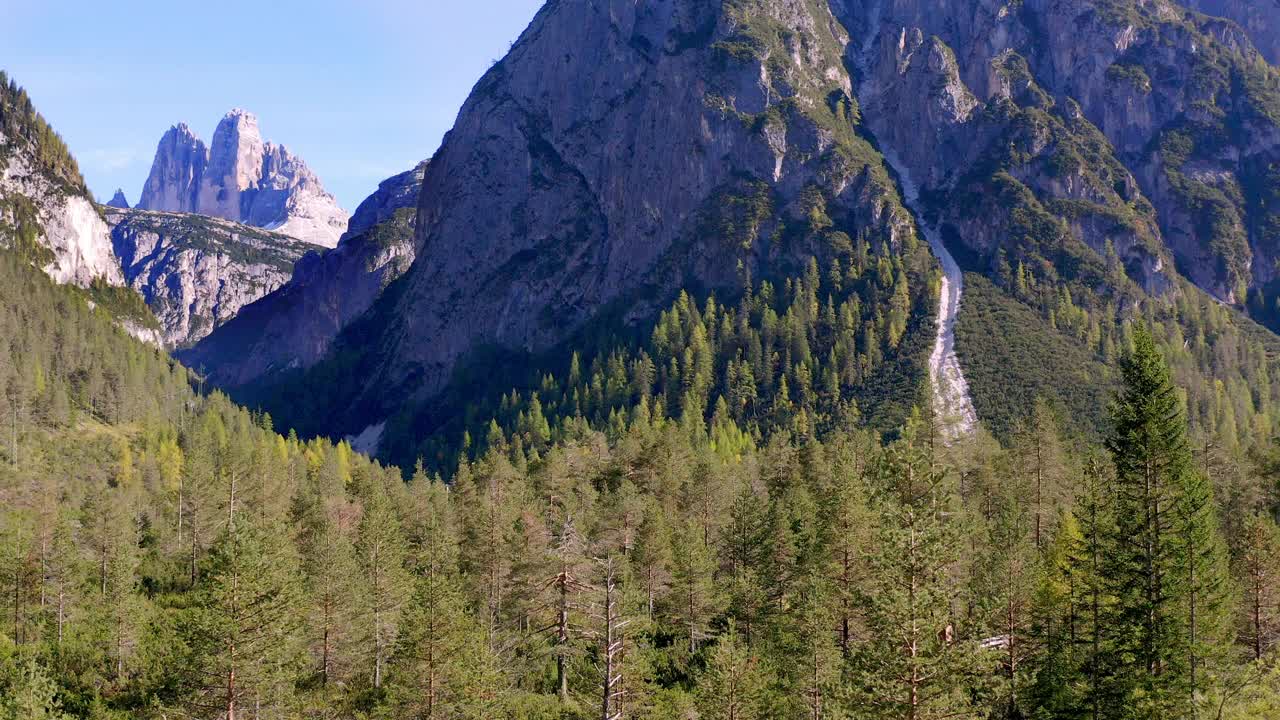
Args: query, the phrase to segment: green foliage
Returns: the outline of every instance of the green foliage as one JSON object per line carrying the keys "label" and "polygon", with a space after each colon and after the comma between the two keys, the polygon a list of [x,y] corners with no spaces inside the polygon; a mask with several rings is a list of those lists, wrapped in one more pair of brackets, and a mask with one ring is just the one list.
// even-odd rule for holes
{"label": "green foliage", "polygon": [[15,143],[22,143],[36,162],[64,192],[87,195],[87,191],[75,159],[61,138],[35,109],[28,94],[4,73],[0,70],[0,131],[5,139],[5,144],[0,146],[0,168],[6,163]]}
{"label": "green foliage", "polygon": [[[805,307],[827,314],[807,277],[788,286],[789,301],[762,299],[776,291],[754,286],[744,313],[679,299],[654,329],[650,347],[682,371],[672,398],[726,387],[705,425],[696,414],[649,410],[667,401],[657,370],[648,393],[629,387],[637,375],[571,359],[564,386],[619,397],[614,406],[586,403],[580,417],[560,411],[561,391],[550,382],[516,408],[513,431],[496,422],[474,435],[486,443],[458,465],[450,486],[418,467],[407,482],[344,445],[279,436],[271,419],[236,408],[222,396],[199,397],[180,368],[112,328],[75,293],[13,258],[0,285],[0,320],[16,340],[1,348],[2,413],[17,429],[0,465],[0,680],[18,718],[222,716],[595,718],[605,702],[624,718],[1076,717],[1081,708],[1148,708],[1155,694],[1136,695],[1137,654],[1121,651],[1145,620],[1123,609],[1126,588],[1148,582],[1118,544],[1133,518],[1131,458],[1142,448],[1119,449],[1120,482],[1084,462],[1060,436],[1042,402],[1008,449],[978,439],[943,449],[926,415],[914,413],[896,441],[851,427],[804,434],[779,426],[758,436],[738,430],[731,401],[747,408],[790,384],[797,417],[822,404],[804,405],[802,373],[783,374],[774,385],[719,383],[711,330],[719,337],[747,337],[756,317],[779,355],[823,343],[821,332],[785,334]],[[1165,514],[1171,593],[1162,614],[1186,630],[1196,597],[1198,639],[1171,642],[1201,696],[1223,702],[1224,718],[1267,706],[1270,675],[1238,675],[1252,639],[1235,646],[1209,620],[1238,608],[1220,588],[1250,587],[1247,557],[1233,576],[1212,572],[1223,563],[1212,537],[1267,546],[1265,535],[1212,522],[1218,503],[1192,472]],[[1155,368],[1162,412],[1182,408],[1154,358],[1160,344],[1138,335],[1143,361],[1124,369]],[[1250,508],[1275,502],[1265,469],[1245,473]],[[74,378],[95,370],[115,379],[98,387]],[[585,408],[610,407],[592,431]],[[868,255],[864,276],[893,258]],[[62,390],[66,407],[36,400]]]}

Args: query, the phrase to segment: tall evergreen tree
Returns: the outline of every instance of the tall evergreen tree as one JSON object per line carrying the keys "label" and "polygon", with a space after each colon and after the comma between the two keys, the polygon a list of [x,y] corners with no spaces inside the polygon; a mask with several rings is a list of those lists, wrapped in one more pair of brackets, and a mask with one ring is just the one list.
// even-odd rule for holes
{"label": "tall evergreen tree", "polygon": [[491,715],[496,698],[497,670],[485,641],[484,631],[467,612],[457,569],[457,548],[447,490],[434,482],[429,488],[414,488],[423,496],[418,504],[422,515],[422,537],[415,553],[417,573],[414,592],[405,609],[390,675],[391,694],[396,708],[403,716],[434,720],[438,718],[485,718]]}
{"label": "tall evergreen tree", "polygon": [[[187,687],[186,703],[196,716],[229,720],[260,715],[262,708],[281,707],[289,698],[290,678],[283,673],[296,657],[295,633],[299,589],[296,558],[280,533],[242,521],[231,523],[212,546],[192,608],[186,611],[179,629],[190,657],[186,657]],[[256,709],[252,714],[244,712],[248,705]]]}
{"label": "tall evergreen tree", "polygon": [[1187,716],[1192,709],[1196,666],[1202,659],[1206,616],[1219,611],[1221,564],[1211,495],[1193,467],[1181,399],[1149,330],[1140,325],[1134,333],[1133,348],[1119,364],[1124,384],[1111,409],[1112,430],[1105,441],[1115,469],[1115,529],[1106,572],[1116,601],[1116,619],[1111,640],[1116,659],[1113,679],[1139,717],[1163,718]]}

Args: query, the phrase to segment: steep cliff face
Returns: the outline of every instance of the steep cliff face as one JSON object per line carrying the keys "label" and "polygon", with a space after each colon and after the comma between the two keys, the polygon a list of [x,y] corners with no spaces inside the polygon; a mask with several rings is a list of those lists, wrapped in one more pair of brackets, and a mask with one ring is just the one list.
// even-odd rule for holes
{"label": "steep cliff face", "polygon": [[[845,21],[863,28],[874,47],[868,70],[874,87],[862,99],[876,134],[909,151],[905,159],[945,211],[947,189],[985,179],[964,173],[975,166],[986,173],[993,158],[985,153],[1014,126],[1041,125],[1040,130],[1024,135],[1019,157],[1004,157],[998,164],[1044,203],[1086,243],[1101,253],[1109,239],[1130,267],[1170,266],[1158,250],[1166,247],[1179,268],[1203,288],[1226,302],[1243,305],[1248,298],[1270,306],[1280,239],[1271,229],[1274,204],[1266,192],[1280,134],[1280,79],[1234,23],[1189,12],[1185,6],[1165,0],[1116,0],[1104,3],[1033,0],[1017,3],[988,0],[940,7],[922,0],[849,3]],[[1228,12],[1230,3],[1200,3],[1201,10]],[[1044,160],[1037,169],[1025,165],[1028,156]],[[915,113],[920,98],[928,98],[926,113]],[[1134,277],[1151,288],[1152,277]]]}
{"label": "steep cliff face", "polygon": [[[0,74],[0,128],[0,245],[20,250],[59,283],[74,283],[86,288],[97,279],[116,286],[123,282],[118,262],[113,253],[107,226],[98,213],[69,154],[59,166],[48,160],[57,153],[41,144],[53,144],[55,136],[29,106],[29,102]],[[29,136],[23,131],[38,121],[45,130]],[[27,108],[15,106],[21,97]],[[26,117],[20,122],[15,116]]]}
{"label": "steep cliff face", "polygon": [[138,203],[138,208],[174,212],[196,212],[199,205],[198,196],[201,181],[208,158],[208,150],[185,123],[181,123],[167,130],[159,142],[151,170],[142,190]]}
{"label": "steep cliff face", "polygon": [[140,293],[160,323],[160,341],[170,349],[189,346],[235,316],[241,308],[281,286],[289,278],[295,262],[305,254],[320,248],[285,235],[201,215],[106,208],[105,212],[116,254],[121,258],[125,280]]}
{"label": "steep cliff face", "polygon": [[1272,65],[1280,62],[1280,3],[1275,0],[1185,0],[1185,5],[1189,8],[1208,15],[1230,19],[1242,26],[1249,35],[1253,43]]}
{"label": "steep cliff face", "polygon": [[624,323],[646,319],[680,285],[720,288],[740,287],[742,275],[782,274],[824,245],[822,233],[789,233],[789,227],[820,215],[847,237],[875,237],[904,252],[921,251],[886,168],[853,123],[852,81],[842,56],[850,37],[823,3],[747,1],[712,3],[678,0],[640,3],[619,1],[548,3],[507,56],[480,81],[427,172],[418,216],[416,261],[393,299],[377,305],[378,329],[363,349],[362,382],[350,400],[355,416],[377,417],[439,392],[464,356],[485,345],[534,354],[563,340],[612,302],[627,299],[630,309]]}
{"label": "steep cliff face", "polygon": [[281,145],[263,141],[255,115],[235,108],[220,121],[208,149],[184,123],[169,129],[160,141],[150,175],[145,184],[138,205],[140,209],[204,214],[280,232],[311,244],[333,247],[346,228],[347,216],[305,163]]}
{"label": "steep cliff face", "polygon": [[[596,329],[643,335],[681,288],[700,298],[740,297],[768,278],[791,293],[812,268],[851,309],[841,323],[862,333],[841,389],[871,416],[875,400],[859,395],[879,381],[871,368],[898,361],[923,365],[953,388],[934,397],[968,429],[974,424],[953,335],[964,270],[987,276],[990,291],[1031,308],[1049,330],[1104,355],[1125,313],[1205,300],[1178,277],[1181,272],[1228,304],[1268,288],[1274,248],[1270,207],[1280,207],[1271,160],[1279,83],[1240,27],[1164,0],[1035,0],[940,3],[929,0],[564,0],[547,4],[508,54],[480,80],[424,176],[416,217],[412,267],[368,305],[356,323],[310,322],[304,309],[307,286],[330,298],[344,266],[303,262],[291,283],[194,350],[224,387],[251,386],[290,366],[306,370],[271,397],[306,416],[310,429],[344,435],[384,426],[392,439],[428,435],[457,398],[493,390],[474,368],[539,368],[584,342],[607,348]],[[307,397],[306,386],[342,378],[324,398]],[[911,403],[918,372],[894,390]]]}
{"label": "steep cliff face", "polygon": [[274,373],[309,368],[322,358],[339,332],[367,310],[389,284],[405,272],[414,259],[413,231],[417,203],[426,167],[425,162],[414,169],[388,179],[358,207],[338,247],[322,254],[311,253],[299,260],[286,284],[240,311],[237,316],[180,357],[191,366],[207,368],[212,382],[229,387],[239,387],[258,382]]}

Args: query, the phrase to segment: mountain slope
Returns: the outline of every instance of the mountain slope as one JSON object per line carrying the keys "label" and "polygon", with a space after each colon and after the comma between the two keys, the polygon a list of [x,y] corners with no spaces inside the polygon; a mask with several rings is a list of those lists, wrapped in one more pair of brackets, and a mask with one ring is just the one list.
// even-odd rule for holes
{"label": "mountain slope", "polygon": [[[602,426],[638,405],[692,422],[729,418],[756,435],[838,428],[854,403],[861,422],[888,432],[925,396],[931,345],[942,350],[931,374],[961,389],[966,363],[979,368],[975,399],[997,392],[983,356],[958,340],[954,361],[947,331],[956,307],[965,323],[959,270],[980,273],[995,284],[980,302],[1021,302],[1045,331],[1105,365],[1140,318],[1159,323],[1158,340],[1174,355],[1179,337],[1198,338],[1180,366],[1199,424],[1228,422],[1214,390],[1270,376],[1269,335],[1204,295],[1242,306],[1246,291],[1263,292],[1272,245],[1265,234],[1226,234],[1188,188],[1220,176],[1234,182],[1267,155],[1273,75],[1238,27],[1162,2],[979,2],[974,4],[671,0],[647,4],[566,2],[546,5],[508,56],[481,79],[426,173],[418,211],[415,262],[310,370],[252,386],[211,364],[213,377],[307,431],[354,435],[384,427],[381,451],[406,464],[418,456],[446,459],[494,417],[505,430],[529,426],[531,414],[547,418],[550,429],[579,417]],[[1160,141],[1203,115],[1252,124],[1221,157],[1256,158],[1207,175],[1169,169],[1178,160]],[[1275,420],[1275,389],[1266,381],[1231,413],[1260,431]],[[1005,433],[1018,422],[1010,405],[977,402],[978,421]],[[1243,227],[1266,217],[1265,207],[1224,194]],[[747,366],[760,391],[749,401],[733,394]],[[957,261],[945,278],[934,255]],[[1148,96],[1139,92],[1143,74],[1155,80]]]}
{"label": "mountain slope", "polygon": [[220,121],[208,148],[184,123],[173,127],[162,137],[137,207],[148,210],[199,213],[276,231],[315,245],[334,247],[347,226],[347,215],[302,160],[281,145],[263,141],[255,115],[235,108]]}
{"label": "mountain slope", "polygon": [[321,359],[338,333],[367,310],[387,286],[406,271],[414,258],[413,233],[416,207],[426,162],[414,169],[388,179],[356,209],[348,229],[336,248],[320,255],[308,255],[299,261],[287,283],[246,308],[192,349],[179,354],[192,367],[206,368],[213,383],[234,388],[266,381],[274,373],[309,368]]}
{"label": "mountain slope", "polygon": [[27,93],[0,71],[0,244],[22,251],[58,282],[89,287],[96,278],[112,285],[120,285],[123,281],[118,262],[113,254],[107,226],[96,210],[73,157],[60,138],[34,108]]}
{"label": "mountain slope", "polygon": [[141,294],[163,327],[162,339],[167,347],[182,347],[194,343],[236,315],[240,309],[286,283],[296,262],[307,253],[322,249],[289,236],[202,215],[108,208],[104,209],[116,254],[121,260],[126,282]]}
{"label": "mountain slope", "polygon": [[[375,308],[378,327],[365,326],[354,375],[365,379],[337,404],[350,407],[350,432],[440,393],[463,358],[485,346],[539,354],[562,342],[611,303],[629,303],[620,330],[641,332],[681,286],[740,292],[748,278],[802,274],[809,256],[849,264],[849,255],[864,246],[903,266],[904,304],[916,305],[927,294],[928,252],[916,238],[885,166],[851,121],[851,81],[840,54],[848,38],[824,7],[805,2],[704,4],[677,2],[650,5],[553,3],[542,10],[507,58],[488,71],[464,106],[457,124],[427,170],[417,229],[418,256],[411,270]],[[794,28],[794,55],[782,50],[779,28]],[[770,43],[780,44],[769,61]]]}

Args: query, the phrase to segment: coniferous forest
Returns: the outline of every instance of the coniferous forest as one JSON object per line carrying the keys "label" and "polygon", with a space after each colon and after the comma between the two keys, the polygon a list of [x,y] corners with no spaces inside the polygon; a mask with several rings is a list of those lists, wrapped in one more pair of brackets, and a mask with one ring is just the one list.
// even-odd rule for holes
{"label": "coniferous forest", "polygon": [[462,451],[448,475],[379,465],[341,444],[278,434],[269,417],[240,409],[159,351],[130,339],[76,289],[56,286],[13,253],[4,253],[0,285],[0,402],[6,428],[2,454],[0,718],[1183,718],[1262,718],[1280,711],[1280,530],[1280,452],[1266,443],[1227,446],[1188,431],[1185,401],[1147,324],[1131,322],[1114,366],[1118,388],[1096,436],[1048,401],[1031,402],[1002,442],[984,434],[948,445],[925,402],[892,434],[840,426],[818,435],[793,422],[765,434],[737,431],[733,418],[684,423],[641,402],[598,429],[580,416],[549,420],[525,412],[509,431],[494,422],[482,450]]}
{"label": "coniferous forest", "polygon": [[[19,84],[0,71],[0,720],[1254,720],[1280,718],[1280,62],[1279,9],[1204,0],[1021,0],[1001,2],[778,0],[546,1],[502,59],[490,62],[434,155],[387,179],[349,216],[298,156],[262,136],[251,112],[228,112],[207,146],[182,122],[165,133],[135,208],[120,190],[107,210],[88,190],[107,151],[75,157]],[[320,49],[339,71],[272,38],[273,65],[224,36],[218,56],[227,64],[290,70],[266,78],[279,108],[306,107],[309,125],[376,115],[334,82],[377,77],[406,96],[428,83],[366,71],[353,22],[351,47]],[[272,266],[273,289],[261,283],[267,241],[290,227],[327,243]],[[287,95],[308,70],[361,114],[319,111]],[[231,241],[176,237],[166,226],[205,227],[215,215]],[[174,323],[210,334],[161,348]]]}

